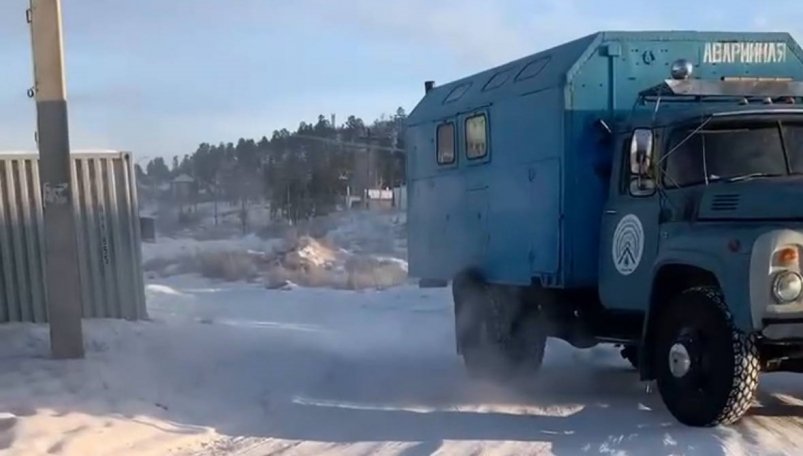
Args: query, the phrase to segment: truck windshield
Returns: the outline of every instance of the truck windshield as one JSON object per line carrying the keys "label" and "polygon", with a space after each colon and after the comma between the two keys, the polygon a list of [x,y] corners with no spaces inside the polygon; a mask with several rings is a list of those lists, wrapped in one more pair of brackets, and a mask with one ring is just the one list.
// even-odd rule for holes
{"label": "truck windshield", "polygon": [[697,126],[678,128],[671,133],[668,142],[664,180],[666,185],[672,187],[681,187],[706,182],[737,179],[756,176],[776,176],[803,173],[803,123],[786,123],[777,121],[762,121],[740,122],[731,121],[707,124],[701,129]]}

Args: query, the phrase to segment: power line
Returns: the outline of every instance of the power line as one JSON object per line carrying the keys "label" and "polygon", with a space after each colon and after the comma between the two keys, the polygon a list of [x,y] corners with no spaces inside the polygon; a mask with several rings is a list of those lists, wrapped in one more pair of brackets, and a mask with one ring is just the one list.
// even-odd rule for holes
{"label": "power line", "polygon": [[299,134],[294,134],[288,138],[296,138],[312,140],[327,143],[349,147],[358,148],[370,148],[376,150],[382,150],[390,152],[397,152],[404,153],[406,150],[397,147],[376,145],[369,143],[362,143],[350,141],[343,141],[335,139]]}

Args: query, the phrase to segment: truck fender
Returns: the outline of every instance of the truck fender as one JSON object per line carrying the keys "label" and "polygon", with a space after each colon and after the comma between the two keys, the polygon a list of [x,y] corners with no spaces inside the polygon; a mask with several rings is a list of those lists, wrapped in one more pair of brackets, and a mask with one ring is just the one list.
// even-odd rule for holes
{"label": "truck fender", "polygon": [[642,326],[641,339],[638,352],[639,360],[639,368],[641,380],[650,380],[654,378],[652,366],[652,340],[654,324],[661,309],[675,293],[692,286],[704,284],[721,285],[723,267],[716,257],[704,253],[684,250],[680,251],[668,252],[658,258],[653,268],[650,296]]}

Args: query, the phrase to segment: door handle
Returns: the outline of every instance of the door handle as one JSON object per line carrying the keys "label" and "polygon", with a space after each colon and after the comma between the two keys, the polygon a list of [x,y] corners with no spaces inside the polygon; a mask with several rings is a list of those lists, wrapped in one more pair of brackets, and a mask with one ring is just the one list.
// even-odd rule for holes
{"label": "door handle", "polygon": [[605,214],[613,215],[617,214],[617,212],[616,210],[608,209],[609,210],[605,210]]}

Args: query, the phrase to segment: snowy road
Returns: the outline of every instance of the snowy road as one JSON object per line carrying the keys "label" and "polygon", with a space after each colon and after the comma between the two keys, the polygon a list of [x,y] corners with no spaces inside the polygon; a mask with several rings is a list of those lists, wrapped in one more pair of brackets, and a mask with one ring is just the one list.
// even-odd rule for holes
{"label": "snowy road", "polygon": [[13,326],[0,328],[0,454],[23,455],[48,454],[95,455],[236,454],[240,455],[291,454],[395,455],[458,454],[735,454],[801,454],[803,446],[803,388],[797,375],[777,374],[763,376],[758,405],[739,426],[723,429],[691,429],[675,424],[654,392],[649,394],[614,349],[575,350],[559,342],[551,343],[542,375],[530,384],[511,389],[468,381],[454,353],[448,290],[421,290],[411,287],[359,293],[318,290],[269,291],[255,285],[216,285],[198,278],[180,277],[148,285],[149,310],[155,321],[137,324],[96,320],[85,324],[90,348],[86,361],[55,362],[47,359],[47,331],[45,327]]}

